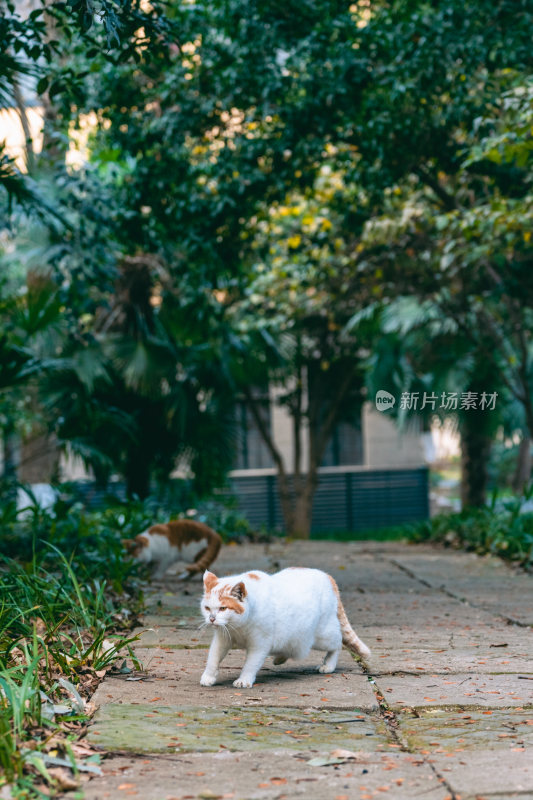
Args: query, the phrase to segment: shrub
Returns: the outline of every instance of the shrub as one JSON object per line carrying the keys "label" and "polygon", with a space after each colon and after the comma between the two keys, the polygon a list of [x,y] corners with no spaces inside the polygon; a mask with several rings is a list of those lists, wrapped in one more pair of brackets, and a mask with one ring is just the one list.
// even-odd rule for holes
{"label": "shrub", "polygon": [[[469,508],[455,514],[443,514],[412,528],[409,536],[412,541],[432,541],[455,547],[460,547],[481,554],[490,553],[515,562],[525,567],[531,567],[533,563],[533,512],[528,511],[523,499],[515,498],[499,502],[495,496],[491,505],[483,508]],[[531,491],[526,494],[525,501],[529,499]]]}

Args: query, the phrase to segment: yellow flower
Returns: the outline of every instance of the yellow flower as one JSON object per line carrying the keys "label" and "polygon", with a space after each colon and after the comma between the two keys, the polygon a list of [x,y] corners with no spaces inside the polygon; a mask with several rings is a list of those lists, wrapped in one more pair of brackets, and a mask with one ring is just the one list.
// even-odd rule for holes
{"label": "yellow flower", "polygon": [[296,234],[292,236],[287,240],[287,244],[290,249],[295,249],[299,247],[301,243],[301,236],[298,234]]}
{"label": "yellow flower", "polygon": [[328,219],[323,219],[321,226],[322,230],[325,231],[329,230],[332,228],[332,224],[330,220]]}

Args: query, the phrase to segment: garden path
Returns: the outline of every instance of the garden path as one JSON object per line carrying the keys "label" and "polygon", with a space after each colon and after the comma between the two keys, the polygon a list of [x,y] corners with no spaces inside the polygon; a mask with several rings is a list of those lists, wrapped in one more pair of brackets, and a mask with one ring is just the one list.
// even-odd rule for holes
{"label": "garden path", "polygon": [[334,675],[319,675],[315,670],[321,656],[316,653],[303,664],[290,663],[276,668],[269,658],[253,689],[235,689],[232,684],[242,662],[242,653],[234,650],[223,663],[218,686],[206,688],[199,686],[210,635],[198,630],[201,581],[182,584],[169,575],[164,588],[152,586],[136,653],[148,673],[106,677],[93,698],[99,708],[89,729],[88,740],[104,747],[103,776],[86,784],[86,800],[136,797],[140,800],[200,799],[269,800],[301,797],[310,800],[446,800],[498,800],[533,797],[533,580],[497,559],[424,546],[387,542],[279,542],[269,545],[226,546],[213,570],[218,574],[257,569],[272,571],[291,565],[318,567],[330,572],[339,584],[346,611],[357,632],[373,651],[364,662],[357,662],[344,650]]}

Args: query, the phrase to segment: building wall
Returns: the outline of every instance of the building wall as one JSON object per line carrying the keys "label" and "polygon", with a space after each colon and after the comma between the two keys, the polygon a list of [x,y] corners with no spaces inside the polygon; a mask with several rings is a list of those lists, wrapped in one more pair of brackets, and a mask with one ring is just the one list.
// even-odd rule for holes
{"label": "building wall", "polygon": [[[377,411],[372,404],[366,403],[363,408],[362,415],[363,450],[363,465],[372,468],[389,468],[407,466],[420,466],[426,464],[423,436],[416,422],[406,431],[400,432],[395,422],[384,413]],[[276,392],[274,388],[271,392],[272,404],[272,429],[275,440],[282,453],[288,468],[292,469],[292,450],[293,444],[292,421],[285,407],[276,405]],[[303,463],[307,464],[307,442],[304,441]]]}
{"label": "building wall", "polygon": [[[272,433],[274,440],[289,471],[293,469],[293,428],[291,418],[285,406],[278,405],[277,398],[287,390],[273,385],[270,389],[271,407],[271,417]],[[302,445],[302,462],[305,466],[308,462],[308,455],[307,438],[304,434]]]}
{"label": "building wall", "polygon": [[414,422],[408,430],[400,431],[394,420],[387,416],[386,412],[380,412],[372,404],[368,403],[364,405],[362,422],[364,449],[364,461],[366,467],[374,468],[413,467],[425,464],[423,436],[419,428]]}

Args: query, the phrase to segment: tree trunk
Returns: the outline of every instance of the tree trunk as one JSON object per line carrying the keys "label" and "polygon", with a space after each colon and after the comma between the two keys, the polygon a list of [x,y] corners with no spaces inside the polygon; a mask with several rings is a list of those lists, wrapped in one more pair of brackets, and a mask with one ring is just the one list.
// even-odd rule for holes
{"label": "tree trunk", "polygon": [[280,503],[287,536],[296,539],[308,539],[311,531],[312,511],[314,492],[313,486],[316,485],[316,480],[310,480],[310,476],[302,477],[298,483],[294,485],[293,476],[278,473],[278,482]]}
{"label": "tree trunk", "polygon": [[473,411],[466,411],[460,423],[461,443],[461,497],[462,507],[481,507],[485,505],[486,499],[486,490],[488,477],[487,466],[491,448],[492,438],[485,429],[482,412],[477,413]]}
{"label": "tree trunk", "polygon": [[294,508],[292,516],[292,523],[291,530],[287,532],[290,537],[297,539],[309,539],[311,531],[313,495],[307,486],[294,497]]}
{"label": "tree trunk", "polygon": [[515,473],[512,482],[512,488],[517,493],[522,493],[525,487],[529,484],[531,477],[531,469],[532,465],[531,458],[531,439],[525,432],[520,443]]}

